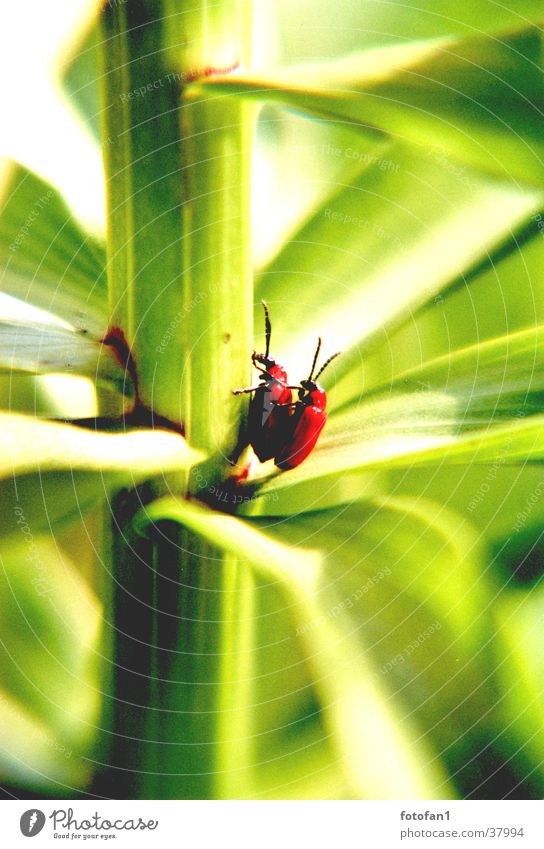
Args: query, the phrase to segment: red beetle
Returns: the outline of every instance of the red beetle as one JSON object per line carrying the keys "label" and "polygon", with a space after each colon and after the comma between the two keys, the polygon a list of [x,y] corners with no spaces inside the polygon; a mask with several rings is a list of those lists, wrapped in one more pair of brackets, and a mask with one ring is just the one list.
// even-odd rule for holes
{"label": "red beetle", "polygon": [[[263,462],[275,456],[280,449],[291,417],[292,397],[291,388],[287,386],[287,375],[285,369],[276,362],[269,354],[271,334],[271,324],[267,304],[262,301],[265,314],[266,354],[252,354],[253,365],[260,371],[260,384],[249,388],[233,390],[234,395],[254,393],[249,407],[248,426],[249,441],[258,459]],[[260,368],[258,363],[265,367]]]}
{"label": "red beetle", "polygon": [[327,418],[326,407],[327,399],[325,390],[317,383],[319,377],[330,363],[338,356],[340,352],[335,353],[327,360],[314,379],[313,375],[321,347],[321,338],[319,338],[317,347],[309,377],[298,386],[299,397],[298,401],[291,405],[294,409],[286,423],[281,447],[275,457],[275,463],[281,470],[290,470],[301,464],[312,451],[325,424]]}

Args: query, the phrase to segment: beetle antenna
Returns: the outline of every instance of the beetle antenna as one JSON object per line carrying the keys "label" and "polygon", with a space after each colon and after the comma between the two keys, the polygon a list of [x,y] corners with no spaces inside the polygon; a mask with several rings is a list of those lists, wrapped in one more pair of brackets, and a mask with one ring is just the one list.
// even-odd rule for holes
{"label": "beetle antenna", "polygon": [[310,374],[307,380],[312,382],[313,375],[316,367],[317,361],[320,351],[322,342],[321,337],[318,337],[318,342]]}
{"label": "beetle antenna", "polygon": [[265,316],[265,323],[266,345],[266,351],[265,356],[268,360],[269,355],[271,336],[271,324],[268,307],[267,303],[263,299],[261,302],[264,310]]}
{"label": "beetle antenna", "polygon": [[316,382],[320,376],[327,367],[336,357],[340,355],[341,351],[338,351],[327,359],[326,361],[319,371],[315,378]]}

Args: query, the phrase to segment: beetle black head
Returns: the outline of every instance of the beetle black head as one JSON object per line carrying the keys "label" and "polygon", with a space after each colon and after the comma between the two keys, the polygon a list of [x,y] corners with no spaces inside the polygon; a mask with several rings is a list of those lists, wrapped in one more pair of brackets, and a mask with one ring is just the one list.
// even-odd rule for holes
{"label": "beetle black head", "polygon": [[253,364],[258,363],[264,366],[266,370],[268,370],[277,364],[275,359],[267,354],[258,354],[254,351],[252,355],[252,360]]}
{"label": "beetle black head", "polygon": [[299,401],[309,405],[313,402],[312,401],[311,396],[313,392],[319,388],[316,382],[312,380],[302,380],[298,389]]}

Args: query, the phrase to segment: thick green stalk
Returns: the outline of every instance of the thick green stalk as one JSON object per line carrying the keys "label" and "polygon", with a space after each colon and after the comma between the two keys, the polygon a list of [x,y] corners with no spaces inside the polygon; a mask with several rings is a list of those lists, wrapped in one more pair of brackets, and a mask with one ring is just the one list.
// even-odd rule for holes
{"label": "thick green stalk", "polygon": [[[249,228],[250,158],[253,130],[251,109],[238,98],[206,97],[183,101],[181,120],[184,155],[184,313],[187,317],[181,329],[181,338],[186,357],[181,393],[186,432],[190,441],[213,457],[208,469],[216,479],[225,467],[225,458],[236,444],[243,400],[232,395],[232,389],[243,384],[249,378],[248,357],[252,343],[252,316],[253,294]],[[206,0],[181,11],[177,0],[168,0],[170,37],[181,83],[248,64],[251,44],[251,3],[247,0]],[[203,489],[202,481],[194,480],[193,489]]]}
{"label": "thick green stalk", "polygon": [[136,362],[140,401],[156,413],[175,422],[181,419],[178,389],[183,367],[183,353],[179,343],[183,292],[182,255],[183,186],[179,119],[180,87],[165,63],[166,29],[157,14],[161,4],[144,0],[122,3],[106,3],[101,20],[102,90],[103,146],[106,174],[108,225],[107,233],[110,327],[121,331]]}
{"label": "thick green stalk", "polygon": [[247,106],[228,97],[185,104],[182,114],[182,126],[189,162],[186,169],[189,202],[185,207],[185,266],[187,270],[184,307],[190,319],[182,327],[183,345],[188,354],[182,389],[182,406],[185,412],[186,432],[192,444],[215,457],[219,468],[225,465],[220,456],[235,446],[238,434],[237,427],[244,401],[232,395],[232,389],[245,384],[248,378],[249,355],[252,344],[252,319],[253,297],[250,263],[247,195],[249,187],[248,166],[252,139]]}
{"label": "thick green stalk", "polygon": [[[192,476],[192,490],[201,492],[220,487],[236,443],[243,401],[230,391],[248,381],[252,338],[252,292],[249,226],[249,159],[252,136],[251,111],[234,100],[220,98],[191,103],[183,98],[185,84],[193,78],[244,63],[250,32],[247,1],[195,2],[188,10],[171,1],[131,0],[106,5],[102,22],[104,144],[108,189],[108,273],[112,327],[119,328],[133,353],[141,405],[172,422],[182,422],[189,442],[209,455],[209,462]],[[245,570],[190,531],[162,533],[151,541],[139,540],[130,528],[135,509],[165,486],[158,480],[116,504],[113,548],[114,594],[113,598],[115,683],[108,702],[113,717],[108,769],[97,785],[112,795],[153,798],[201,798],[246,796],[251,760],[247,689],[251,676],[251,582]]]}
{"label": "thick green stalk", "polygon": [[251,694],[253,646],[253,576],[247,565],[217,551],[213,545],[189,530],[163,524],[146,539],[133,531],[131,518],[153,494],[145,487],[115,499],[112,555],[113,581],[112,597],[106,607],[107,636],[104,646],[113,645],[111,673],[103,681],[104,702],[102,727],[108,730],[95,756],[98,763],[103,765],[92,792],[117,798],[247,798],[251,792],[254,730],[251,723]]}
{"label": "thick green stalk", "polygon": [[248,379],[252,332],[252,291],[249,222],[249,169],[252,134],[252,109],[235,98],[220,97],[188,102],[182,97],[186,83],[217,68],[221,70],[243,64],[250,35],[247,0],[224,0],[218,3],[197,2],[185,11],[172,1],[132,0],[106,5],[102,18],[101,52],[103,57],[102,108],[108,208],[108,272],[111,326],[122,331],[136,363],[140,400],[149,410],[174,422],[182,421],[192,444],[222,457],[234,448],[243,401],[230,392]]}

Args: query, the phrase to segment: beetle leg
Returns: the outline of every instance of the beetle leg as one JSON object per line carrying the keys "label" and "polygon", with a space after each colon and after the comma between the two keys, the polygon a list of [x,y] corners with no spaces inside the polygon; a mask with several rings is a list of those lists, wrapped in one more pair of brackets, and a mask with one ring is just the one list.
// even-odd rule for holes
{"label": "beetle leg", "polygon": [[240,389],[232,390],[233,395],[248,394],[256,391],[257,389],[262,388],[262,383],[261,385],[254,387]]}

